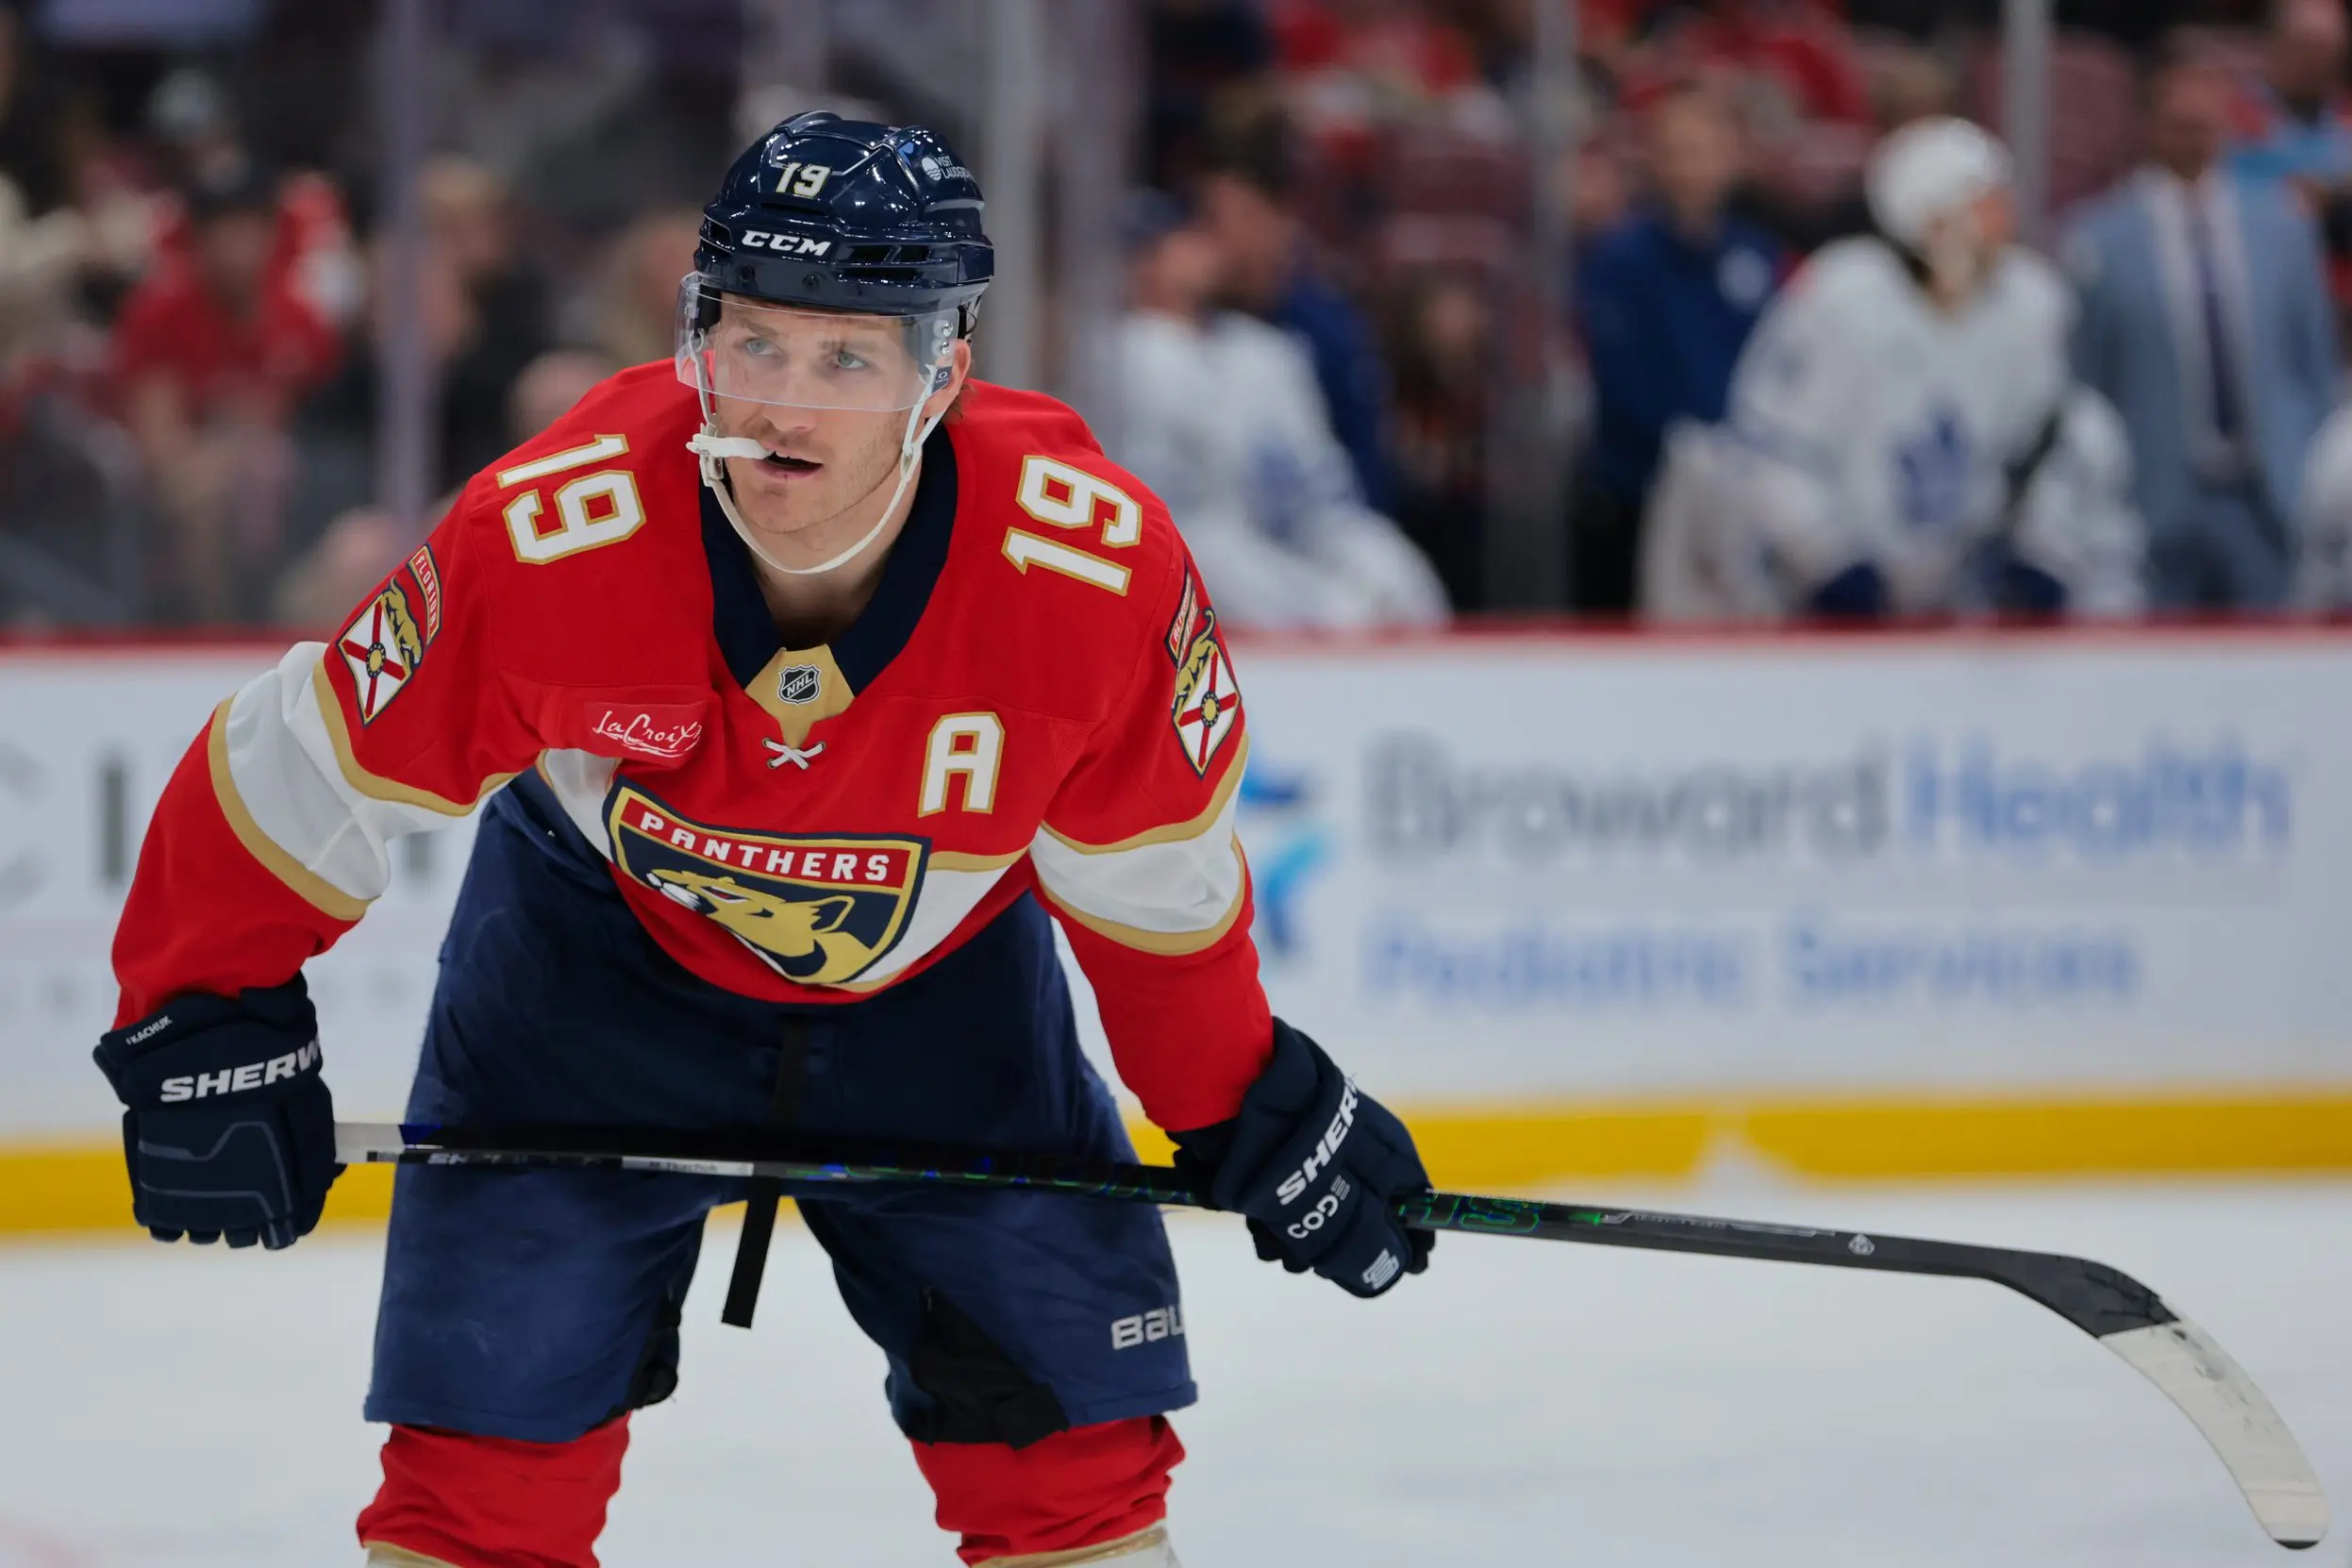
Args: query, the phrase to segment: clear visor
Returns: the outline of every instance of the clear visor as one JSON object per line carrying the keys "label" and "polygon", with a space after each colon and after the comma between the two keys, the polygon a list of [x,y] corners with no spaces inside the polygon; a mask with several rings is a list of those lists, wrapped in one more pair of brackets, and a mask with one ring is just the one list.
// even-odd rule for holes
{"label": "clear visor", "polygon": [[688,275],[680,287],[676,360],[678,378],[712,397],[798,408],[882,411],[909,409],[945,384],[951,365],[957,321],[954,309],[924,315],[868,314],[779,306],[714,292],[699,275]]}

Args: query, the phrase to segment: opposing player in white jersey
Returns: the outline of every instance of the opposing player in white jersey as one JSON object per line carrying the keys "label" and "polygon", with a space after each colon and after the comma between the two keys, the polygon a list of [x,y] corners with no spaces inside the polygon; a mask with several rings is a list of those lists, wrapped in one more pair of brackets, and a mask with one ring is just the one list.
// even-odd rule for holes
{"label": "opposing player in white jersey", "polygon": [[1725,425],[1676,431],[1644,530],[1643,603],[1650,617],[1666,620],[1910,615],[1992,610],[2117,614],[2140,608],[2143,527],[2126,498],[2130,453],[2119,418],[2100,397],[2073,384],[2064,351],[2073,302],[2060,275],[2015,242],[2009,154],[1989,133],[1962,121],[1938,118],[1906,126],[1882,142],[1867,173],[1867,195],[1879,234],[1838,242],[1817,254],[1760,323],[1738,366]]}
{"label": "opposing player in white jersey", "polygon": [[1227,626],[1321,628],[1441,624],[1450,613],[1444,588],[1426,559],[1393,521],[1366,506],[1344,449],[1335,436],[1307,352],[1288,332],[1214,302],[1225,260],[1206,230],[1169,199],[1143,192],[1130,206],[1130,309],[1109,342],[1122,404],[1109,444],[1119,461],[1162,495]]}
{"label": "opposing player in white jersey", "polygon": [[2295,602],[2304,608],[2338,614],[2352,609],[2352,404],[2339,408],[2322,426],[2308,454],[2301,494],[2300,560],[2295,586]]}

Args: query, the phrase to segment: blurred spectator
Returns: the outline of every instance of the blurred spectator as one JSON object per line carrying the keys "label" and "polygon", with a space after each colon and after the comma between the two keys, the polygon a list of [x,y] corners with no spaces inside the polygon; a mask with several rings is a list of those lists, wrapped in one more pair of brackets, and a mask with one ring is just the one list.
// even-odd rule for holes
{"label": "blurred spectator", "polygon": [[331,327],[272,262],[278,231],[275,191],[251,172],[187,192],[188,243],[184,254],[167,253],[125,304],[115,332],[115,374],[125,418],[171,528],[178,611],[203,619],[226,619],[252,609],[250,566],[274,555],[290,459],[281,438],[294,400],[332,373],[340,354]]}
{"label": "blurred spectator", "polygon": [[1408,281],[1393,299],[1388,338],[1395,376],[1396,520],[1435,568],[1452,603],[1461,611],[1485,604],[1484,520],[1489,491],[1488,423],[1501,352],[1490,292],[1470,276],[1431,271]]}
{"label": "blurred spectator", "polygon": [[1684,7],[1651,47],[1647,73],[1627,84],[1635,103],[1697,73],[1729,81],[1757,131],[1765,134],[1809,120],[1865,126],[1873,117],[1866,79],[1851,38],[1832,7],[1816,0],[1701,0]]}
{"label": "blurred spectator", "polygon": [[[509,192],[502,180],[486,166],[465,158],[444,155],[431,158],[421,172],[419,197],[428,240],[456,270],[459,282],[478,299],[501,291],[520,295],[532,280],[519,275]],[[510,303],[542,309],[541,301],[517,299]]]}
{"label": "blurred spectator", "polygon": [[2352,309],[2352,98],[2346,94],[2347,23],[2343,0],[2275,0],[2261,74],[2246,75],[2238,97],[2230,167],[2246,181],[2285,180],[2298,192],[2322,226],[2333,268],[2332,292],[2340,309]]}
{"label": "blurred spectator", "polygon": [[[323,633],[334,626],[413,546],[413,537],[378,506],[357,506],[334,517],[314,543],[298,555],[277,578],[270,603],[271,618],[277,626]],[[435,517],[446,510],[449,498],[432,508]]]}
{"label": "blurred spectator", "polygon": [[678,291],[681,279],[692,269],[702,218],[698,209],[664,209],[642,214],[628,225],[613,245],[598,287],[585,303],[587,315],[566,337],[593,343],[616,364],[630,365],[671,358],[676,349]]}
{"label": "blurred spectator", "polygon": [[593,388],[620,368],[596,354],[574,350],[552,350],[534,359],[514,382],[508,403],[507,443],[518,446],[557,421]]}
{"label": "blurred spectator", "polygon": [[2051,267],[2015,243],[2008,153],[1983,130],[1957,120],[1929,120],[1897,132],[1873,157],[1867,189],[1880,236],[1842,240],[1817,255],[1768,311],[1738,365],[1725,431],[1687,425],[1675,430],[1648,520],[1643,578],[1644,607],[1657,618],[1916,615],[1978,611],[2124,613],[2140,605],[2140,529],[2124,496],[2130,459],[2115,414],[2093,393],[2068,384],[2065,285]]}
{"label": "blurred spectator", "polygon": [[1393,481],[1385,440],[1388,392],[1386,374],[1368,321],[1354,303],[1322,275],[1310,255],[1293,199],[1293,169],[1286,133],[1277,120],[1258,124],[1242,145],[1220,159],[1200,180],[1196,197],[1205,225],[1223,254],[1227,298],[1239,308],[1301,337],[1309,350],[1329,425],[1345,451],[1364,501],[1377,511],[1393,505]]}
{"label": "blurred spectator", "polygon": [[1625,613],[1633,608],[1640,520],[1670,425],[1680,420],[1720,421],[1737,358],[1787,267],[1778,242],[1760,227],[1730,215],[1726,203],[1742,171],[1738,130],[1727,108],[1711,91],[1693,88],[1660,100],[1646,115],[1647,161],[1653,198],[1636,215],[1594,242],[1576,278],[1576,306],[1590,361],[1595,406],[1594,442],[1571,526],[1570,582],[1573,607],[1588,613]]}
{"label": "blurred spectator", "polygon": [[15,187],[25,215],[36,219],[71,201],[69,138],[74,124],[52,70],[37,50],[20,8],[10,0],[0,0],[0,175]]}
{"label": "blurred spectator", "polygon": [[71,318],[76,276],[85,251],[86,230],[78,215],[69,209],[54,210],[37,219],[29,214],[18,186],[5,175],[0,175],[0,391],[8,388],[26,362],[54,350]]}
{"label": "blurred spectator", "polygon": [[526,262],[517,242],[509,192],[488,168],[461,158],[444,157],[432,159],[423,172],[421,196],[428,244],[448,264],[464,294],[470,327],[465,346],[452,361],[443,385],[442,479],[454,487],[512,445],[506,427],[509,394],[519,376],[548,347],[555,284],[540,269]]}
{"label": "blurred spectator", "polygon": [[[1834,193],[1826,196],[1748,177],[1732,198],[1734,210],[1775,235],[1788,249],[1806,255],[1836,240],[1870,232],[1873,225],[1859,167],[1833,176]],[[1873,117],[1872,142],[1917,121],[1954,114],[1959,92],[1951,71],[1926,48],[1904,44],[1882,44],[1872,54],[1868,80]]]}
{"label": "blurred spectator", "polygon": [[221,185],[243,179],[252,173],[252,159],[241,135],[226,91],[212,75],[192,66],[181,66],[168,73],[158,84],[148,100],[147,120],[157,144],[170,161],[166,174],[175,184],[184,186]]}
{"label": "blurred spectator", "polygon": [[2315,229],[2292,195],[2275,186],[2247,183],[2221,164],[2232,88],[2226,75],[2197,59],[2176,55],[2154,67],[2146,86],[2147,166],[2079,216],[2065,249],[2081,298],[2074,355],[2078,375],[2121,410],[2135,452],[2135,498],[2148,524],[2153,596],[2160,609],[2220,609],[2278,606],[2288,595],[2302,478],[2309,449],[2336,395],[2338,355]]}
{"label": "blurred spectator", "polygon": [[[276,623],[289,627],[330,627],[411,548],[414,541],[381,507],[359,504],[336,515],[312,545],[291,563],[276,585],[272,606]],[[513,384],[502,442],[517,447],[554,423],[614,368],[593,354],[553,350],[532,361]],[[429,510],[437,518],[454,503],[454,493],[436,502]]]}
{"label": "blurred spectator", "polygon": [[[494,317],[497,294],[476,295],[460,255],[437,242],[427,248],[419,270],[426,355],[435,375],[434,490],[454,491],[513,445],[509,421],[511,398],[519,380],[548,345],[529,321]],[[298,425],[304,468],[300,514],[308,534],[324,519],[372,500],[381,492],[373,468],[381,371],[380,346],[391,328],[383,275],[389,251],[380,247],[374,259],[370,338],[346,358],[341,373],[301,409]]]}
{"label": "blurred spectator", "polygon": [[1443,591],[1431,569],[1388,519],[1363,505],[1345,457],[1332,435],[1302,346],[1279,329],[1215,304],[1226,262],[1213,235],[1158,193],[1143,193],[1130,218],[1130,311],[1122,321],[1114,347],[1122,404],[1112,452],[1161,495],[1191,548],[1220,611],[1231,626],[1328,627],[1441,622],[1448,613]]}
{"label": "blurred spectator", "polygon": [[1147,47],[1150,63],[1146,117],[1146,174],[1160,189],[1180,189],[1196,174],[1213,138],[1212,118],[1217,100],[1261,75],[1273,59],[1273,44],[1261,7],[1250,0],[1152,0],[1147,15]]}
{"label": "blurred spectator", "polygon": [[2235,173],[2246,180],[2286,178],[2302,184],[2312,196],[2323,199],[2342,194],[2352,180],[2352,108],[2346,102],[2347,21],[2343,0],[2275,0],[2261,75],[2242,84],[2233,123],[2235,147],[2228,162]]}
{"label": "blurred spectator", "polygon": [[1449,8],[1408,0],[1276,0],[1269,13],[1277,59],[1286,79],[1285,98],[1308,137],[1344,161],[1360,160],[1374,152],[1379,132],[1392,126],[1502,140],[1513,132],[1508,111],[1487,78],[1474,39]]}
{"label": "blurred spectator", "polygon": [[[314,172],[293,169],[268,182],[248,148],[225,90],[209,75],[186,66],[168,75],[150,96],[147,115],[178,188],[213,191],[258,185],[270,191],[275,222],[269,259],[271,288],[287,290],[304,300],[318,316],[340,330],[353,320],[361,302],[363,270],[353,243],[342,192],[329,179]],[[158,217],[152,245],[160,259],[189,257],[194,245],[189,216],[167,204]]]}

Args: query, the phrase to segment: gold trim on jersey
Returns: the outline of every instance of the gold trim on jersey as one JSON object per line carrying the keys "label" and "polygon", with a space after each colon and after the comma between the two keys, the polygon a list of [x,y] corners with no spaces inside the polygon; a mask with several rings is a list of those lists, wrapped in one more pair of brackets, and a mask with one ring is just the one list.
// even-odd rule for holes
{"label": "gold trim on jersey", "polygon": [[1249,739],[1245,734],[1239,748],[1205,809],[1189,821],[1150,829],[1109,843],[1095,844],[1076,840],[1043,822],[1041,829],[1068,848],[1084,855],[1110,854],[1161,843],[1186,842],[1200,838],[1212,827],[1241,781],[1247,759]]}
{"label": "gold trim on jersey", "polygon": [[368,1552],[363,1568],[456,1568],[443,1560],[425,1556],[387,1542],[371,1540],[363,1543]]}
{"label": "gold trim on jersey", "polygon": [[229,761],[227,733],[233,697],[223,701],[214,711],[208,736],[208,759],[216,799],[232,832],[252,858],[304,900],[337,920],[351,923],[361,919],[370,903],[346,893],[314,873],[261,829],[236,785]]}
{"label": "gold trim on jersey", "polygon": [[1155,1526],[1145,1530],[1101,1544],[1066,1551],[988,1559],[976,1568],[1077,1568],[1081,1565],[1109,1565],[1121,1559],[1136,1558],[1149,1552],[1165,1551],[1169,1538],[1165,1526]]}
{"label": "gold trim on jersey", "polygon": [[1063,915],[1101,936],[1134,950],[1160,956],[1184,956],[1203,951],[1216,944],[1229,932],[1246,902],[1250,887],[1245,857],[1237,837],[1232,843],[1232,853],[1242,863],[1242,875],[1237,880],[1236,890],[1225,912],[1208,928],[1164,933],[1119,923],[1086,911],[1055,893],[1043,876],[1037,878],[1037,891]]}
{"label": "gold trim on jersey", "polygon": [[[780,649],[744,688],[746,695],[777,722],[782,741],[794,747],[803,744],[814,724],[848,709],[856,696],[826,645],[809,649]],[[786,673],[813,671],[817,689],[808,699],[796,702],[784,700],[783,683]]]}
{"label": "gold trim on jersey", "polygon": [[1015,864],[1028,853],[1025,849],[1009,854],[990,856],[951,852],[934,852],[929,859],[930,867],[937,870],[972,873],[985,873],[1002,871]]}
{"label": "gold trim on jersey", "polygon": [[415,807],[456,818],[470,815],[485,799],[517,776],[512,773],[492,775],[482,785],[473,804],[466,804],[372,773],[357,760],[344,713],[327,674],[324,657],[312,669],[312,695],[322,716],[343,778],[353,791],[371,799]]}

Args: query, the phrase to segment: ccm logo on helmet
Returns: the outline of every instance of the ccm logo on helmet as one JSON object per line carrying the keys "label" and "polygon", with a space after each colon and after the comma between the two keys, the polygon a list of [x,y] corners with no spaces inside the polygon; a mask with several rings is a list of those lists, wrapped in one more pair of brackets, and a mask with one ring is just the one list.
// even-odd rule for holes
{"label": "ccm logo on helmet", "polygon": [[753,230],[742,233],[738,243],[745,248],[764,248],[789,256],[825,257],[829,251],[832,242],[803,236]]}
{"label": "ccm logo on helmet", "polygon": [[177,1076],[164,1079],[159,1096],[162,1103],[174,1103],[251,1090],[295,1076],[319,1065],[321,1049],[315,1040],[296,1052],[209,1074]]}
{"label": "ccm logo on helmet", "polygon": [[1357,1087],[1351,1077],[1344,1080],[1343,1097],[1335,1115],[1310,1155],[1298,1170],[1284,1178],[1276,1190],[1280,1202],[1286,1206],[1302,1197],[1316,1175],[1328,1166],[1351,1129],[1358,1100]]}

